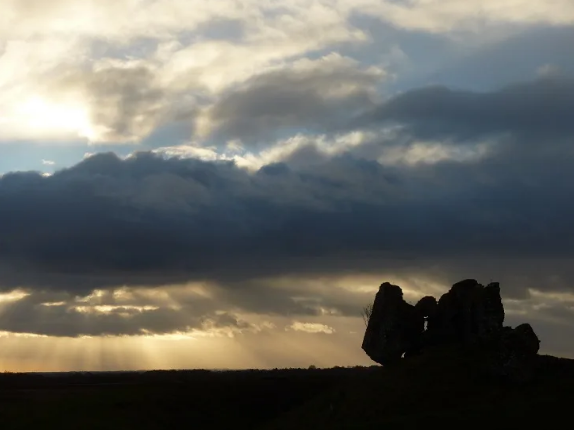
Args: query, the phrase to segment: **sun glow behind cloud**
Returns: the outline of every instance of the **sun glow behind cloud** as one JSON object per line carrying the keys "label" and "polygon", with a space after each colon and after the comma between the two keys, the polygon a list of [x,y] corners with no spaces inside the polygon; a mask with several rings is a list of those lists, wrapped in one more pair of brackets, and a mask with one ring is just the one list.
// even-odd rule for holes
{"label": "sun glow behind cloud", "polygon": [[5,136],[10,136],[14,138],[84,138],[90,141],[96,138],[97,134],[90,121],[88,110],[76,101],[54,101],[38,96],[30,96],[23,101],[15,105],[0,117],[0,128]]}

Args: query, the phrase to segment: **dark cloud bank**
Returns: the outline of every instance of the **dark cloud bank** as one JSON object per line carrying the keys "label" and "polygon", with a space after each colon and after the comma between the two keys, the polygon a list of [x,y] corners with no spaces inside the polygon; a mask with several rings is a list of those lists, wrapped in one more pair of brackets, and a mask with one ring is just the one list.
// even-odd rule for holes
{"label": "dark cloud bank", "polygon": [[[491,134],[512,133],[527,140],[538,139],[559,139],[567,136],[574,132],[571,113],[574,106],[574,79],[565,77],[549,77],[530,82],[526,82],[505,87],[496,92],[484,93],[477,93],[460,90],[454,90],[441,86],[424,88],[410,91],[399,96],[382,105],[363,118],[368,122],[392,121],[409,126],[411,132],[419,136],[428,138],[453,137],[460,139],[471,139]],[[542,146],[541,140],[534,143]]]}
{"label": "dark cloud bank", "polygon": [[[34,293],[85,295],[95,288],[110,289],[125,285],[152,287],[204,279],[220,286],[237,307],[250,311],[305,314],[304,307],[294,309],[285,301],[289,294],[261,287],[260,279],[293,276],[368,273],[417,274],[449,283],[465,277],[500,279],[508,297],[522,297],[530,287],[545,291],[570,289],[574,251],[572,187],[574,180],[573,122],[569,118],[574,107],[574,81],[563,78],[526,83],[484,94],[437,89],[417,89],[390,100],[363,121],[370,126],[396,122],[404,126],[396,142],[374,140],[336,157],[324,157],[311,145],[300,150],[312,155],[304,165],[293,161],[297,156],[250,173],[229,162],[206,162],[193,159],[167,159],[151,153],[139,153],[123,161],[112,154],[99,154],[47,178],[35,173],[10,173],[0,178],[0,287],[6,292],[20,286]],[[372,159],[390,147],[405,147],[420,139],[440,140],[452,148],[491,139],[491,148],[484,156],[466,161],[445,160],[434,163],[383,165]],[[338,295],[331,303],[349,314],[344,297]],[[145,316],[170,322],[169,315],[152,314]],[[195,321],[186,321],[172,326],[191,327]],[[154,325],[141,318],[140,328]],[[71,332],[54,328],[49,334]]]}

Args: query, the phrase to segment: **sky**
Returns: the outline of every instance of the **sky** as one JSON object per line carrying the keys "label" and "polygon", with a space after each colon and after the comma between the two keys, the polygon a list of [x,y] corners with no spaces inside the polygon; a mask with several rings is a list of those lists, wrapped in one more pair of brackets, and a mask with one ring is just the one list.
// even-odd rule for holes
{"label": "sky", "polygon": [[0,369],[12,371],[118,370],[170,368],[268,368],[373,364],[360,348],[365,327],[360,313],[385,280],[400,285],[411,304],[428,294],[438,297],[463,278],[500,282],[508,326],[528,321],[541,339],[541,353],[574,358],[574,200],[574,2],[568,0],[245,0],[1,0],[0,17]]}

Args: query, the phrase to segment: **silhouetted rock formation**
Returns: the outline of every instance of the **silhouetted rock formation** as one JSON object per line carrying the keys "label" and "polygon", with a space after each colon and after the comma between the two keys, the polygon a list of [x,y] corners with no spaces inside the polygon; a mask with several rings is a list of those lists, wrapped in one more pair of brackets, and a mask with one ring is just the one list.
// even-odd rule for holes
{"label": "silhouetted rock formation", "polygon": [[533,369],[532,362],[538,351],[540,342],[529,324],[522,324],[514,329],[503,326],[505,316],[498,283],[490,283],[486,287],[471,278],[457,283],[437,301],[434,297],[428,296],[423,298],[414,306],[404,301],[401,287],[386,282],[381,285],[375,299],[363,341],[362,348],[372,360],[384,365],[396,363],[403,357],[415,355],[430,346],[442,344],[458,344],[477,347],[485,354],[485,367],[492,373],[518,380],[528,379]]}
{"label": "silhouetted rock formation", "polygon": [[387,283],[381,285],[377,294],[369,320],[363,343],[363,348],[374,361],[387,365],[396,362],[405,354],[416,352],[420,347],[421,335],[424,330],[424,317],[414,306],[404,301],[401,287]]}
{"label": "silhouetted rock formation", "polygon": [[439,299],[434,330],[438,331],[436,335],[440,341],[450,342],[455,341],[470,343],[483,339],[502,329],[504,318],[504,309],[501,301],[499,283],[492,283],[484,287],[475,280],[467,279],[454,284],[450,290]]}
{"label": "silhouetted rock formation", "polygon": [[489,372],[496,375],[505,377],[517,381],[526,381],[532,378],[536,364],[535,359],[539,349],[540,342],[530,324],[525,323],[520,325],[513,329],[509,327],[504,327],[499,334],[495,336],[496,342],[487,357],[491,357]]}

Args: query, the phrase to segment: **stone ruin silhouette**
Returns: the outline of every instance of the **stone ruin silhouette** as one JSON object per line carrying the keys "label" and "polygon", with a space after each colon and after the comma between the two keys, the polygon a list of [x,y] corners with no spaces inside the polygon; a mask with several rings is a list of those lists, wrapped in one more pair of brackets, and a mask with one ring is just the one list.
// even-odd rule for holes
{"label": "stone ruin silhouette", "polygon": [[468,347],[480,352],[484,366],[490,373],[515,380],[529,380],[533,373],[540,342],[530,324],[522,324],[514,328],[503,326],[505,315],[500,293],[500,284],[495,282],[484,286],[473,279],[467,279],[454,284],[451,289],[437,300],[431,296],[424,297],[414,306],[404,301],[401,287],[386,282],[381,285],[374,301],[362,344],[362,348],[372,360],[385,366],[398,364],[403,357],[407,359],[439,345],[458,345]]}

